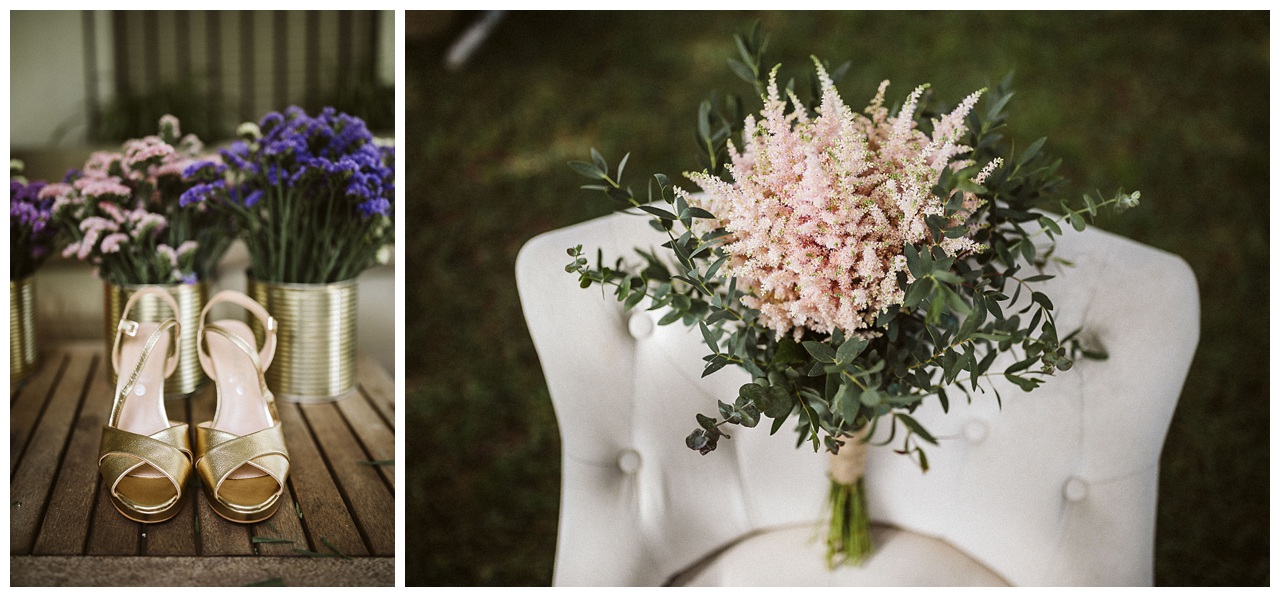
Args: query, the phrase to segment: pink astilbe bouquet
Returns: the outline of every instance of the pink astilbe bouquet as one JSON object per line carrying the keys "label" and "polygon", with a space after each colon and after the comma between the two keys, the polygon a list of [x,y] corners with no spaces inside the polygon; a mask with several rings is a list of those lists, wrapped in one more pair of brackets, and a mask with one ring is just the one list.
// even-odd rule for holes
{"label": "pink astilbe bouquet", "polygon": [[199,159],[204,146],[195,135],[180,136],[179,121],[171,115],[160,119],[160,134],[126,141],[119,152],[99,151],[92,153],[81,170],[70,171],[64,181],[45,186],[39,197],[52,200],[53,218],[64,238],[63,256],[95,264],[98,277],[117,285],[194,283],[208,278],[233,238],[222,217],[205,206],[187,208],[179,205],[179,196],[196,183],[184,177],[184,172]]}
{"label": "pink astilbe bouquet", "polygon": [[[700,106],[697,127],[703,171],[684,174],[703,191],[692,195],[657,173],[643,202],[621,180],[627,156],[613,170],[595,149],[591,161],[569,163],[621,209],[650,217],[671,259],[639,249],[643,265],[607,264],[599,250],[593,267],[580,246],[570,248],[566,271],[578,275],[580,286],[611,285],[623,307],[665,311],[658,325],[679,322],[698,329],[708,349],[703,376],[732,364],[752,375],[731,402],[717,401],[716,417],[699,414],[685,445],[706,455],[715,449],[729,426],[755,427],[763,418],[773,419],[771,434],[791,420],[800,440],[832,454],[828,563],[861,562],[871,550],[861,464],[867,440],[879,425],[889,425],[897,450],[929,468],[923,444],[938,442],[912,415],[925,399],[937,399],[945,412],[952,394],[999,393],[993,377],[1030,392],[1055,372],[1069,369],[1077,357],[1105,357],[1057,329],[1052,300],[1034,285],[1051,277],[1040,271],[1053,249],[1041,253],[1031,238],[1043,235],[1051,243],[1066,221],[1078,231],[1106,205],[1121,210],[1137,205],[1139,194],[1118,192],[1109,199],[1086,194],[1080,207],[1057,199],[1065,180],[1055,174],[1059,162],[1044,154],[1042,138],[1018,152],[1003,135],[1011,78],[949,106],[940,105],[923,85],[912,90],[894,116],[885,106],[886,80],[862,114],[844,104],[834,84],[847,65],[831,71],[818,59],[811,101],[805,102],[793,89],[779,90],[776,67],[761,81],[762,42],[757,31],[737,39],[741,60],[730,60],[735,71],[761,93],[759,116],[732,113],[742,102],[727,101],[724,115],[709,101]],[[1001,354],[1012,354],[1002,373],[990,371]],[[1057,202],[1058,217],[1043,211]]]}
{"label": "pink astilbe bouquet", "polygon": [[[921,133],[912,117],[925,86],[915,88],[896,118],[883,106],[887,80],[862,115],[845,105],[821,62],[815,59],[823,96],[815,119],[799,108],[786,112],[787,103],[779,94],[775,70],[771,73],[761,121],[746,117],[742,153],[729,141],[731,183],[705,172],[685,174],[706,193],[698,196],[676,189],[691,204],[717,215],[716,225],[702,224],[694,230],[720,226],[730,235],[721,249],[730,258],[721,270],[753,291],[742,303],[761,312],[760,323],[781,335],[790,331],[797,340],[807,329],[828,334],[838,328],[853,333],[871,328],[877,315],[904,299],[896,274],[908,271],[903,246],[924,244],[929,231],[924,217],[944,215],[945,202],[930,190],[945,169],[969,164],[956,157],[972,149],[959,143],[966,131],[963,121],[983,92],[975,92],[935,124],[932,136]],[[936,245],[953,258],[984,249],[968,235],[944,238]],[[965,211],[950,220],[958,225],[982,203],[970,193],[964,200]],[[978,185],[1000,161],[996,159],[973,180]],[[803,105],[791,92],[792,106]]]}

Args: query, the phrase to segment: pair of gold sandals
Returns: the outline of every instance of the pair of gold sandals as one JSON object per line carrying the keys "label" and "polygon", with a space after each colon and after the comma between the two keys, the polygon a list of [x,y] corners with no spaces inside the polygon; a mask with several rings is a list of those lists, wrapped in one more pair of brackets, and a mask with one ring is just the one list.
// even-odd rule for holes
{"label": "pair of gold sandals", "polygon": [[[172,518],[181,507],[187,481],[194,468],[213,511],[232,522],[250,523],[268,519],[278,508],[290,465],[275,403],[263,376],[275,353],[277,323],[260,304],[242,293],[223,290],[210,299],[201,314],[197,344],[200,364],[216,385],[217,404],[213,420],[196,425],[194,454],[191,448],[187,425],[167,419],[163,385],[178,363],[180,326],[174,317],[158,323],[130,321],[130,313],[140,297],[153,296],[167,303],[175,317],[180,313],[175,300],[164,290],[147,286],[134,293],[127,302],[116,332],[111,358],[118,377],[114,401],[108,424],[104,426],[99,453],[99,467],[114,507],[129,519],[150,524]],[[225,302],[240,306],[262,321],[265,332],[262,348],[258,349],[254,335],[245,322],[227,319],[205,323],[211,306]]]}

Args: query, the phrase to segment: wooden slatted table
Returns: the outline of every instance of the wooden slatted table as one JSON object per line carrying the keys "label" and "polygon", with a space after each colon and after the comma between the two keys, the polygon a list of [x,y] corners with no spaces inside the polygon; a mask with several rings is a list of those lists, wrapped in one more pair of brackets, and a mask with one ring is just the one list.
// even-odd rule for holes
{"label": "wooden slatted table", "polygon": [[[234,524],[213,513],[194,473],[186,489],[189,497],[176,517],[159,524],[142,524],[125,519],[110,503],[96,466],[101,429],[110,410],[113,390],[101,342],[66,344],[44,352],[40,370],[26,380],[11,384],[11,538],[10,581],[12,586],[77,585],[245,586],[250,585],[392,586],[394,582],[395,531],[394,476],[394,385],[388,373],[372,360],[362,356],[357,367],[359,393],[331,404],[277,403],[291,459],[291,469],[281,507],[272,518],[257,524]],[[166,404],[170,418],[195,424],[212,419],[216,399],[212,382],[191,397],[170,399]]]}

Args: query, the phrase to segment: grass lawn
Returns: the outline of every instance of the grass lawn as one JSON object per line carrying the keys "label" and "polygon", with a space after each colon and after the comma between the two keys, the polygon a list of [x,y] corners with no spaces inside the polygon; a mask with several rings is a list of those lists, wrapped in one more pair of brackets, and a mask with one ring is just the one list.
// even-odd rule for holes
{"label": "grass lawn", "polygon": [[839,90],[851,106],[862,107],[883,79],[891,79],[890,103],[925,81],[952,102],[1016,70],[1009,134],[1023,144],[1048,135],[1047,149],[1064,158],[1063,173],[1080,189],[1141,189],[1143,206],[1097,225],[1185,258],[1197,274],[1202,302],[1201,340],[1163,451],[1154,576],[1158,585],[1261,585],[1269,583],[1269,273],[1269,29],[1267,13],[626,13],[509,13],[465,68],[451,73],[441,65],[448,46],[476,15],[464,13],[411,14],[406,54],[407,133],[400,163],[407,168],[406,308],[407,584],[412,585],[549,585],[555,549],[559,483],[559,434],[548,392],[520,310],[513,275],[516,252],[533,235],[606,214],[610,209],[564,164],[597,148],[613,163],[629,151],[628,178],[635,185],[652,172],[676,175],[695,166],[694,124],[698,102],[713,89],[752,95],[724,63],[736,53],[730,36],[758,17],[772,38],[767,58],[806,83],[811,53],[836,64],[854,61]]}

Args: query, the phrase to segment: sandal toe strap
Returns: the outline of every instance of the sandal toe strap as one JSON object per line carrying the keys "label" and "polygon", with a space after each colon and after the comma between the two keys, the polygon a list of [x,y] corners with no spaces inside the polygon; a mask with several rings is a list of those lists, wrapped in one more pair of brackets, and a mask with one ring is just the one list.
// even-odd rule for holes
{"label": "sandal toe strap", "polygon": [[282,493],[289,468],[289,460],[280,424],[242,436],[238,436],[202,425],[197,427],[197,450],[201,455],[195,465],[196,472],[205,485],[214,489],[215,498],[221,486],[235,471],[246,465],[257,469],[272,477],[278,483],[278,489],[272,499]]}
{"label": "sandal toe strap", "polygon": [[180,496],[192,469],[192,456],[187,438],[187,425],[181,424],[164,429],[150,436],[145,436],[104,425],[99,452],[99,468],[104,479],[109,481],[112,494],[123,499],[116,491],[118,484],[128,474],[145,465],[149,465],[157,470],[174,485],[176,495]]}

